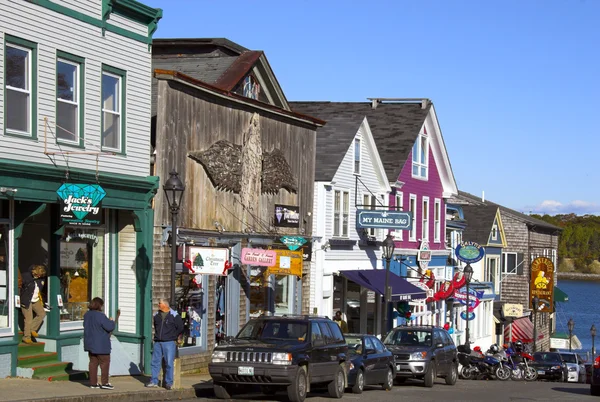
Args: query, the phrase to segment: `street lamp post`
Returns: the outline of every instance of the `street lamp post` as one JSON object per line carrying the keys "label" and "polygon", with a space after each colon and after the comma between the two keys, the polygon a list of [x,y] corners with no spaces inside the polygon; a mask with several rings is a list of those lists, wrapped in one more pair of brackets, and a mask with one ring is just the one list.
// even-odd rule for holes
{"label": "street lamp post", "polygon": [[533,351],[536,352],[537,350],[537,310],[539,302],[539,300],[538,296],[534,296],[532,300],[532,305],[534,317],[533,336]]}
{"label": "street lamp post", "polygon": [[463,270],[464,278],[465,276],[466,288],[466,330],[465,343],[470,349],[469,319],[469,289],[470,283],[472,279],[473,273],[473,268],[468,263]]}
{"label": "street lamp post", "polygon": [[[592,368],[593,366],[595,361],[595,344],[596,328],[594,324],[593,324],[590,330],[590,334],[592,339]],[[592,373],[591,384],[593,384],[594,377],[593,374],[593,368],[592,369]]]}
{"label": "street lamp post", "polygon": [[382,327],[381,332],[382,340],[387,330],[388,322],[387,324],[388,314],[389,290],[388,291],[389,275],[390,265],[390,261],[394,254],[395,246],[393,238],[391,234],[388,234],[382,245],[382,256],[386,261],[386,265],[385,282],[383,298],[383,312]]}
{"label": "street lamp post", "polygon": [[173,170],[170,174],[170,177],[163,186],[168,205],[171,215],[172,220],[171,229],[171,285],[170,302],[171,308],[176,309],[175,296],[176,259],[177,253],[177,231],[176,227],[177,223],[177,217],[181,204],[183,194],[185,187],[179,177],[177,172]]}
{"label": "street lamp post", "polygon": [[567,324],[569,333],[569,352],[573,351],[572,350],[572,331],[573,333],[575,323],[574,322],[572,318],[570,318]]}

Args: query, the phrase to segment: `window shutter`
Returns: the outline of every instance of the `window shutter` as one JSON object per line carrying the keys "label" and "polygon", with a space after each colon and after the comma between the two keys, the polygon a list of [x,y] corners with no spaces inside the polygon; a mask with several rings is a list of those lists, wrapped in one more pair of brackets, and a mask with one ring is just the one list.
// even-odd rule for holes
{"label": "window shutter", "polygon": [[523,253],[517,253],[517,274],[519,275],[523,275],[524,273],[524,257]]}

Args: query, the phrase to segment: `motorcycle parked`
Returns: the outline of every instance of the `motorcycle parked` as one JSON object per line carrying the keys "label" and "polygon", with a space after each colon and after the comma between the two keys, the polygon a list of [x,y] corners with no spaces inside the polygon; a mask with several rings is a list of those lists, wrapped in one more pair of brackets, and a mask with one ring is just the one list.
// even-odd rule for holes
{"label": "motorcycle parked", "polygon": [[533,356],[526,352],[520,351],[521,352],[507,353],[508,360],[507,364],[511,371],[511,378],[514,380],[518,380],[533,381],[537,380],[538,376],[537,370],[533,367],[529,365],[532,360],[533,362]]}
{"label": "motorcycle parked", "polygon": [[505,382],[511,375],[511,371],[502,364],[501,360],[491,355],[485,355],[481,353],[480,348],[476,347],[474,350],[477,354],[473,355],[469,347],[465,345],[461,345],[457,347],[459,361],[462,366],[461,375],[465,380],[482,377],[493,377]]}

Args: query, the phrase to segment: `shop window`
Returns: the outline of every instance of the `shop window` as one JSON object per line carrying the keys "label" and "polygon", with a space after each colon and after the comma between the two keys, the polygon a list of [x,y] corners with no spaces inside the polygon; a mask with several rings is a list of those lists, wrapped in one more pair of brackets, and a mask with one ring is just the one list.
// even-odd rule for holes
{"label": "shop window", "polygon": [[104,254],[105,246],[103,229],[81,229],[73,227],[69,227],[64,230],[64,235],[60,242],[60,265],[59,276],[60,280],[59,305],[61,322],[81,321],[88,308],[89,301],[95,297],[104,297]]}
{"label": "shop window", "polygon": [[293,307],[294,289],[292,280],[293,281],[297,280],[295,276],[285,275],[276,275],[275,278],[275,314],[286,314],[293,313]]}
{"label": "shop window", "polygon": [[361,301],[360,303],[361,295],[361,286],[355,282],[349,281],[347,282],[346,303],[346,312],[348,328],[348,333],[360,333],[360,319]]}
{"label": "shop window", "polygon": [[265,275],[266,267],[252,266],[251,269],[250,298],[250,317],[258,317],[267,311],[266,298],[267,277]]}
{"label": "shop window", "polygon": [[[205,346],[205,341],[206,329],[202,319],[206,319],[206,314],[207,297],[205,289],[208,284],[208,280],[209,276],[203,275],[197,275],[183,272],[182,274],[177,276],[176,289],[175,288],[177,303],[176,309],[182,318],[184,326],[180,347]],[[225,277],[218,277],[215,295],[216,307],[216,319],[215,336],[217,341],[221,340],[225,336],[224,327],[224,312],[225,294],[224,289]]]}

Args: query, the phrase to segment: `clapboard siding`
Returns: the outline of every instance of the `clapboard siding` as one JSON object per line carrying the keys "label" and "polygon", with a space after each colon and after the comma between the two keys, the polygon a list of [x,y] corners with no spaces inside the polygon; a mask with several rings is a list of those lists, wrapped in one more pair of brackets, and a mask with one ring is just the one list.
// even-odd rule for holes
{"label": "clapboard siding", "polygon": [[[99,150],[101,125],[101,75],[103,63],[126,71],[126,155],[100,156],[98,165],[101,172],[122,173],[138,176],[149,175],[150,153],[150,88],[151,56],[147,45],[107,31],[103,37],[101,29],[25,1],[0,0],[0,39],[3,43],[4,35],[8,34],[34,42],[38,44],[38,87],[37,140],[4,135],[4,112],[0,113],[0,158],[54,165],[65,168],[67,161],[70,168],[96,169],[96,155],[44,156],[44,119],[47,118],[51,128],[47,132],[47,152],[72,151],[82,151],[80,149],[62,145],[58,147],[54,138],[56,105],[55,79],[57,49],[85,59],[85,151],[94,152]],[[100,2],[82,1],[70,1],[91,12],[91,2],[97,6]],[[0,110],[4,110],[4,92],[0,91]],[[0,86],[4,86],[3,77],[0,73]]]}
{"label": "clapboard siding", "polygon": [[102,17],[102,0],[52,0],[52,2],[79,12],[91,17],[98,18]]}
{"label": "clapboard siding", "polygon": [[118,323],[118,332],[135,333],[137,329],[136,314],[137,309],[136,296],[137,285],[136,280],[136,234],[131,216],[128,212],[123,211],[119,211],[118,220],[119,231],[118,236],[119,247],[118,252],[118,307],[121,313]]}
{"label": "clapboard siding", "polygon": [[140,35],[147,36],[148,34],[148,26],[132,20],[118,14],[112,13],[109,18],[108,23],[115,25],[119,27],[135,33]]}

